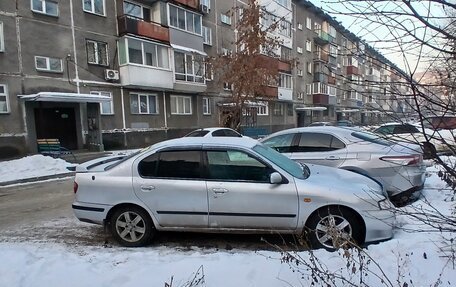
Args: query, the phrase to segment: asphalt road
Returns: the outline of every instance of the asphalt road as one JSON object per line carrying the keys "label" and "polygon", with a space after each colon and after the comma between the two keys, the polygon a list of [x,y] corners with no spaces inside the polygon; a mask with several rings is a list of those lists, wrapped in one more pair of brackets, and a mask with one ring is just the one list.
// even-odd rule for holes
{"label": "asphalt road", "polygon": [[[74,216],[71,206],[74,197],[73,190],[73,178],[57,180],[10,187],[0,187],[0,242],[47,242],[71,245],[115,247],[120,247],[102,226],[79,222]],[[193,249],[222,250],[240,249],[249,250],[271,250],[284,249],[289,250],[304,249],[299,244],[297,239],[292,236],[272,235],[252,235],[214,234],[171,232],[160,232],[154,240],[151,246],[164,246],[177,249],[189,250]]]}

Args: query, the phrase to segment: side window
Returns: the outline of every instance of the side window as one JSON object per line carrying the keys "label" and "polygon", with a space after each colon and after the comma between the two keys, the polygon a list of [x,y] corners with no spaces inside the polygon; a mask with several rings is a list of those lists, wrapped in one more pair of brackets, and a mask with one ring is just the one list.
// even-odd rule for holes
{"label": "side window", "polygon": [[241,137],[243,136],[238,133],[234,131],[230,130],[225,130],[225,136],[232,137]]}
{"label": "side window", "polygon": [[231,150],[221,150],[219,151],[207,151],[208,171],[208,175],[209,179],[218,180],[224,180],[265,182],[269,183],[269,177],[272,172],[272,169],[246,153],[241,151]]}
{"label": "side window", "polygon": [[296,148],[296,152],[315,152],[328,151],[332,150],[331,147],[332,136],[327,134],[317,133],[302,133],[300,137],[298,147]]}
{"label": "side window", "polygon": [[221,130],[217,130],[212,133],[212,136],[217,137],[242,137],[239,134],[233,131],[226,129],[219,129]]}
{"label": "side window", "polygon": [[417,128],[413,126],[409,125],[402,125],[400,126],[396,126],[394,129],[394,133],[396,134],[413,133],[417,133],[419,132]]}
{"label": "side window", "polygon": [[293,139],[295,135],[294,133],[290,134],[285,134],[270,138],[264,141],[263,144],[270,147],[275,149],[281,153],[292,152],[291,147]]}
{"label": "side window", "polygon": [[379,128],[374,132],[386,135],[388,135],[393,133],[394,126],[384,126]]}
{"label": "side window", "polygon": [[200,151],[165,151],[157,154],[156,157],[152,156],[143,160],[139,166],[140,174],[146,176],[149,174],[152,176],[164,178],[175,178],[196,179],[201,178],[200,167],[200,159],[201,155]]}
{"label": "side window", "polygon": [[331,148],[333,150],[341,149],[345,148],[345,144],[340,140],[337,138],[333,136],[332,135]]}

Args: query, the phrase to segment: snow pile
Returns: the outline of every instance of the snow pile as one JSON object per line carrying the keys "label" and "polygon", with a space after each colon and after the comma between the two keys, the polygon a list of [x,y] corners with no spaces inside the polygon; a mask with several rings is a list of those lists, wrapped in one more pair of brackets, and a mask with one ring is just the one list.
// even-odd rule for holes
{"label": "snow pile", "polygon": [[30,178],[53,175],[68,173],[69,171],[67,167],[75,165],[65,161],[61,159],[40,155],[32,155],[20,159],[0,162],[0,182],[6,182],[10,181]]}

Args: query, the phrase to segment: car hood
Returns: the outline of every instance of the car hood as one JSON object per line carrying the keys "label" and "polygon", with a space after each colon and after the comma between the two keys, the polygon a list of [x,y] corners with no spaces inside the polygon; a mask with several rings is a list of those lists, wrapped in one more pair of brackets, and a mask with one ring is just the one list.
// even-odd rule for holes
{"label": "car hood", "polygon": [[375,193],[386,197],[387,195],[385,190],[381,184],[375,180],[367,176],[350,171],[319,165],[307,164],[310,171],[310,176],[305,180],[309,183],[319,186],[324,185],[330,190],[348,191],[349,192],[363,197],[367,194]]}

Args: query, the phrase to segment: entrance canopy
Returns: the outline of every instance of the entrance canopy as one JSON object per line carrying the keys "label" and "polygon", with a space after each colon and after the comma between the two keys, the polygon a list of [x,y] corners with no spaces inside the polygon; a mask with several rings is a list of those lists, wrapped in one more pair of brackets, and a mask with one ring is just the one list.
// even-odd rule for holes
{"label": "entrance canopy", "polygon": [[324,111],[328,109],[326,107],[314,106],[301,107],[303,106],[299,107],[296,107],[296,111]]}
{"label": "entrance canopy", "polygon": [[336,110],[336,113],[355,113],[361,111],[358,109],[345,109],[341,110]]}
{"label": "entrance canopy", "polygon": [[107,96],[88,94],[71,93],[59,92],[40,92],[36,94],[24,95],[18,95],[19,98],[28,101],[35,101],[58,102],[82,103],[98,103],[107,101],[111,101],[111,97]]}

